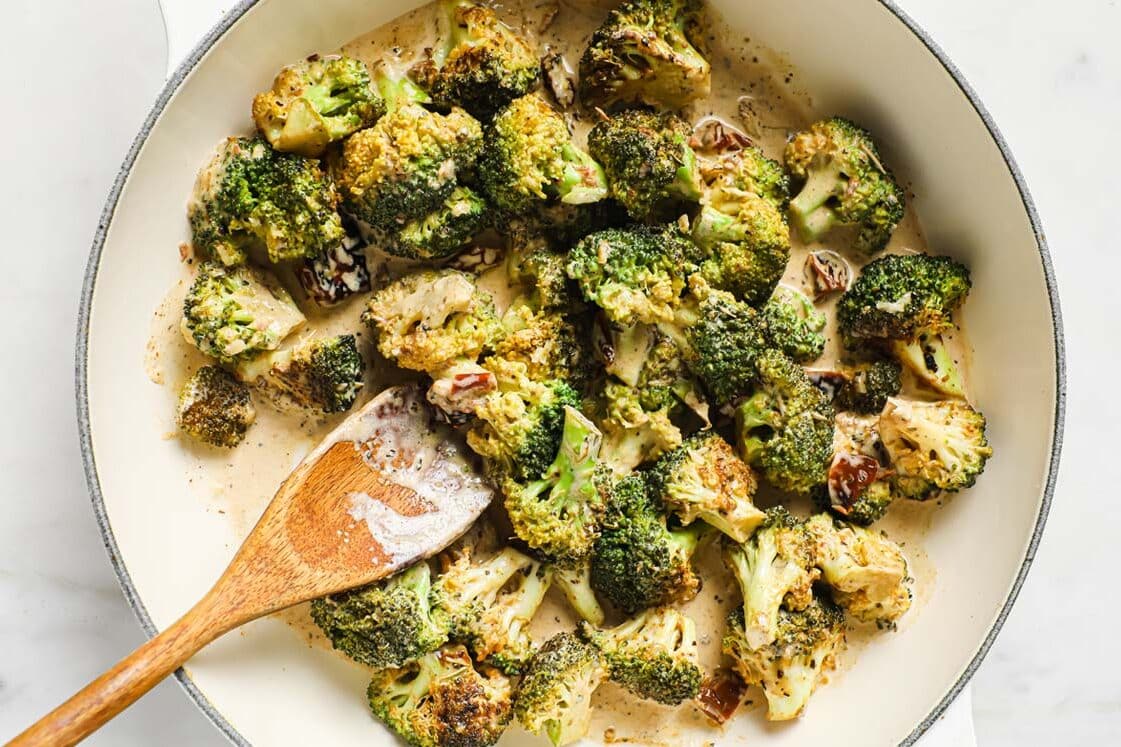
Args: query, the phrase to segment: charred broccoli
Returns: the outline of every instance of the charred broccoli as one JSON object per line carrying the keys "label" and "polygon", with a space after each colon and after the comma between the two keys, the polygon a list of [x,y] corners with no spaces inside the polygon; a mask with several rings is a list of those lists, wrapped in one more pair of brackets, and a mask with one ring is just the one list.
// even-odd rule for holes
{"label": "charred broccoli", "polygon": [[281,410],[310,411],[328,414],[347,411],[354,404],[363,385],[364,362],[358,350],[355,335],[338,335],[307,340],[293,347],[269,353],[238,365],[238,378],[249,383],[255,383]]}
{"label": "charred broccoli", "polygon": [[258,94],[253,100],[252,115],[258,129],[276,150],[312,157],[321,156],[327,145],[371,124],[385,112],[385,104],[372,86],[370,75],[362,61],[344,56],[316,57],[283,68],[274,80],[271,90]]}
{"label": "charred broccoli", "polygon": [[514,703],[514,712],[521,725],[532,733],[547,737],[557,747],[577,741],[587,733],[590,723],[592,694],[608,676],[602,656],[596,647],[582,641],[573,633],[560,633],[548,640],[530,662],[519,686]]}
{"label": "charred broccoli", "polygon": [[413,70],[416,77],[437,102],[443,105],[459,105],[479,118],[489,118],[501,107],[535,88],[540,78],[540,64],[535,48],[500,19],[492,9],[467,0],[442,0],[444,15],[440,39],[429,57]]}
{"label": "charred broccoli", "polygon": [[176,409],[176,422],[180,430],[199,441],[213,445],[232,448],[240,443],[257,416],[248,387],[218,366],[209,365],[199,369],[186,381],[181,390]]}
{"label": "charred broccoli", "polygon": [[225,141],[213,158],[199,173],[188,206],[193,245],[208,257],[229,266],[244,263],[251,249],[262,248],[271,263],[319,255],[338,244],[346,236],[337,207],[339,198],[333,183],[327,179],[317,160],[274,150],[261,138],[231,137]]}
{"label": "charred broccoli", "polygon": [[875,358],[857,364],[842,371],[834,391],[833,404],[840,410],[869,415],[879,415],[889,398],[898,395],[901,389],[901,367],[896,361],[884,358]]}
{"label": "charred broccoli", "polygon": [[421,562],[387,580],[346,592],[313,600],[310,615],[335,648],[357,662],[378,669],[401,667],[438,649],[448,638],[447,626],[433,611],[430,602],[431,576],[427,562]]}
{"label": "charred broccoli", "polygon": [[803,184],[801,190],[790,202],[790,212],[804,242],[819,241],[836,226],[850,226],[856,229],[855,248],[868,254],[882,250],[888,243],[894,230],[904,216],[904,193],[882,161],[870,133],[849,120],[835,117],[815,123],[793,137],[786,147],[785,162],[793,177]]}
{"label": "charred broccoli", "polygon": [[879,258],[866,265],[853,285],[838,301],[837,318],[840,330],[848,344],[865,340],[912,340],[921,331],[939,331],[952,327],[951,314],[963,303],[971,288],[969,272],[965,266],[947,257],[917,254],[913,255],[892,255]]}
{"label": "charred broccoli", "polygon": [[606,108],[618,103],[627,104],[642,103],[658,108],[676,110],[709,94],[711,83],[710,65],[697,48],[703,36],[701,3],[697,0],[628,0],[613,11],[593,35],[580,63],[580,95],[587,104]]}
{"label": "charred broccoli", "polygon": [[202,352],[225,363],[237,363],[278,348],[284,339],[303,326],[306,320],[287,292],[271,274],[248,267],[227,268],[215,262],[206,262],[199,265],[196,276],[185,297],[180,329],[185,338]]}
{"label": "charred broccoli", "polygon": [[513,689],[509,679],[493,670],[477,672],[468,653],[462,646],[448,646],[403,667],[377,672],[366,691],[370,707],[375,716],[412,747],[489,747],[497,742],[512,718]]}
{"label": "charred broccoli", "polygon": [[489,207],[481,196],[468,187],[458,186],[432,211],[401,226],[399,230],[391,233],[383,248],[388,252],[397,256],[420,260],[434,260],[443,259],[459,252],[489,225],[490,218]]}
{"label": "charred broccoli", "polygon": [[530,94],[515,100],[498,113],[487,132],[487,143],[480,163],[480,178],[484,190],[491,202],[502,211],[517,215],[530,212],[539,202],[556,201],[574,205],[594,203],[607,197],[607,183],[602,167],[574,144],[563,117],[538,94]]}
{"label": "charred broccoli", "polygon": [[835,660],[845,645],[844,615],[841,609],[827,600],[814,598],[803,610],[780,609],[776,626],[777,636],[772,642],[761,647],[752,646],[744,633],[744,611],[738,608],[730,614],[722,648],[732,658],[736,670],[746,683],[761,686],[768,703],[767,720],[784,721],[794,719],[801,713],[824,673],[835,666]]}
{"label": "charred broccoli", "polygon": [[782,607],[795,610],[804,609],[812,600],[812,585],[819,575],[815,567],[815,547],[813,538],[802,521],[792,516],[780,506],[768,510],[765,521],[747,541],[739,544],[726,541],[724,558],[742,590],[744,620],[743,637],[751,648],[758,649],[775,641],[779,634],[779,614]]}
{"label": "charred broccoli", "polygon": [[582,626],[582,635],[602,652],[610,678],[640,697],[673,706],[697,696],[704,673],[698,664],[698,642],[695,624],[691,618],[673,608],[663,607],[644,612],[616,627],[606,630],[598,630],[587,625]]}
{"label": "charred broccoli", "polygon": [[957,401],[922,402],[893,397],[888,402],[879,420],[880,435],[894,470],[893,485],[902,496],[917,500],[927,500],[942,491],[953,492],[972,486],[993,453],[985,434],[986,422],[984,416],[965,402]]}
{"label": "charred broccoli", "polygon": [[651,222],[673,219],[680,215],[679,208],[698,202],[702,195],[702,184],[696,155],[688,143],[693,127],[676,115],[642,110],[628,110],[597,123],[588,136],[588,148],[592,158],[603,164],[611,194],[635,220]]}
{"label": "charred broccoli", "polygon": [[764,514],[751,502],[757,486],[757,478],[750,468],[738,458],[730,445],[714,431],[706,430],[691,437],[678,448],[662,457],[651,470],[649,477],[651,490],[686,526],[699,519],[739,542],[744,542],[764,520]]}
{"label": "charred broccoli", "polygon": [[808,493],[816,486],[825,483],[832,450],[834,411],[824,394],[813,384],[802,368],[778,351],[766,350],[755,359],[760,382],[754,394],[736,407],[736,424],[740,454],[746,462],[759,468],[769,483],[783,490],[799,493]]}

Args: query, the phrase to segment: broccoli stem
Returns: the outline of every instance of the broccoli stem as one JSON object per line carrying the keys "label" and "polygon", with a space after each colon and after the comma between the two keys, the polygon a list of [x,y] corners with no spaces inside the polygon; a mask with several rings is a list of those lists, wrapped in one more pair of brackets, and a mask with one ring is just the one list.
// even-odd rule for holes
{"label": "broccoli stem", "polygon": [[796,226],[803,240],[809,242],[818,240],[832,229],[837,222],[836,212],[826,204],[844,190],[846,181],[836,166],[811,169],[806,182],[799,194],[790,201],[790,208]]}
{"label": "broccoli stem", "polygon": [[682,164],[677,168],[675,190],[682,200],[692,202],[699,202],[703,195],[699,177],[695,152],[689,146],[685,144]]}
{"label": "broccoli stem", "polygon": [[563,150],[562,157],[565,164],[563,176],[556,188],[561,201],[567,204],[580,205],[598,202],[606,198],[608,191],[606,176],[601,166],[588,155],[568,143]]}

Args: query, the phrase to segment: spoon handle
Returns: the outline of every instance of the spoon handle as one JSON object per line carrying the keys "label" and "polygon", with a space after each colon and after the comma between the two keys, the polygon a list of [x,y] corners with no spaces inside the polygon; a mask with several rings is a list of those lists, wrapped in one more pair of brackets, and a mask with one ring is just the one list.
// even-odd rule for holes
{"label": "spoon handle", "polygon": [[123,710],[176,670],[200,649],[230,629],[228,610],[212,591],[175,623],[138,648],[103,674],[9,742],[6,747],[65,747],[76,744]]}

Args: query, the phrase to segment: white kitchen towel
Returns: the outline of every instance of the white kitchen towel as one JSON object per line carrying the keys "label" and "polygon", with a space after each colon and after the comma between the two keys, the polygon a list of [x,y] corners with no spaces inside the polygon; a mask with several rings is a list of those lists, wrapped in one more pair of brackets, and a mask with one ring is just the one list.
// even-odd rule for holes
{"label": "white kitchen towel", "polygon": [[[224,13],[239,4],[237,0],[159,0],[164,17],[168,50],[168,75],[170,76],[196,45],[218,22]],[[973,726],[970,688],[967,686],[945,712],[917,743],[918,747],[977,747]]]}

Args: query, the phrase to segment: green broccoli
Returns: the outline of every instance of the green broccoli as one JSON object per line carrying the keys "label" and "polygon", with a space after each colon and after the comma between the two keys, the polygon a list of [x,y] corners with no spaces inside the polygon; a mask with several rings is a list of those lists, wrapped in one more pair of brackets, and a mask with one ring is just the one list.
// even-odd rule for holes
{"label": "green broccoli", "polygon": [[869,132],[848,120],[835,117],[815,123],[789,140],[785,152],[785,164],[795,179],[803,183],[801,190],[790,202],[790,213],[804,241],[819,241],[835,227],[850,226],[856,230],[854,246],[869,255],[886,247],[894,230],[904,216],[905,194],[885,167]]}
{"label": "green broccoli", "polygon": [[744,542],[764,520],[764,514],[751,502],[757,487],[757,478],[751,469],[737,457],[731,446],[715,431],[705,430],[691,437],[678,448],[662,456],[649,472],[650,489],[686,526],[699,519],[739,542]]}
{"label": "green broccoli", "polygon": [[383,246],[385,251],[396,256],[419,260],[438,260],[453,256],[470,244],[475,237],[487,227],[490,221],[489,207],[483,198],[468,187],[457,186],[435,210],[407,223],[389,234]]}
{"label": "green broccoli", "polygon": [[701,211],[693,223],[693,238],[706,256],[700,267],[701,275],[714,287],[731,292],[738,299],[754,306],[760,306],[769,299],[783,275],[790,257],[790,241],[784,211],[788,195],[787,179],[778,163],[767,158],[756,148],[747,148],[705,166],[703,172],[705,187]]}
{"label": "green broccoli", "polygon": [[371,79],[364,62],[344,56],[314,57],[283,68],[275,78],[271,90],[260,93],[253,100],[252,115],[258,129],[276,150],[312,157],[321,156],[327,145],[371,124],[385,113],[385,104],[371,84]]}
{"label": "green broccoli", "polygon": [[662,398],[651,399],[643,389],[629,386],[616,381],[606,380],[593,403],[597,420],[604,434],[602,456],[609,469],[618,474],[623,474],[646,462],[657,458],[662,454],[677,447],[682,442],[682,433],[673,420],[679,403],[671,390],[661,389]]}
{"label": "green broccoli", "polygon": [[501,330],[490,295],[478,289],[472,276],[455,270],[444,269],[414,272],[388,284],[373,295],[362,318],[364,323],[376,332],[378,349],[381,354],[404,368],[430,373],[442,371],[454,362],[467,358],[474,359],[491,346]]}
{"label": "green broccoli", "polygon": [[536,381],[562,380],[578,391],[584,389],[593,372],[594,362],[581,327],[581,319],[574,315],[566,315],[553,311],[535,312],[529,305],[521,304],[510,308],[503,317],[504,337],[494,345],[493,358],[524,363],[528,377]]}
{"label": "green broccoli", "polygon": [[450,646],[427,655],[417,661],[398,669],[388,669],[375,674],[366,692],[372,713],[412,747],[488,747],[498,741],[512,718],[513,689],[509,679],[495,670],[476,671],[469,654],[462,646]]}
{"label": "green broccoli", "polygon": [[544,237],[528,231],[515,231],[510,237],[510,246],[506,255],[506,272],[511,284],[523,288],[529,305],[536,309],[566,311],[579,304],[580,291],[567,275],[566,268],[568,253],[552,247]]}
{"label": "green broccoli", "polygon": [[907,584],[909,578],[906,560],[899,546],[879,533],[837,521],[827,514],[817,514],[807,521],[806,528],[814,539],[816,564],[822,570],[822,580],[831,588],[834,601],[856,619],[885,626],[893,623],[910,609],[912,596]]}
{"label": "green broccoli", "polygon": [[600,528],[600,522],[604,508],[598,484],[603,479],[598,464],[601,436],[594,424],[573,407],[566,405],[560,448],[554,460],[540,479],[524,482],[507,477],[502,485],[506,508],[515,534],[530,547],[548,559],[561,565],[579,564],[591,553]]}
{"label": "green broccoli", "polygon": [[337,208],[339,197],[334,185],[325,175],[317,160],[274,150],[261,138],[230,137],[224,142],[210,162],[200,170],[188,206],[188,214],[194,247],[210,258],[228,266],[245,263],[250,251],[260,248],[272,263],[318,255],[344,240],[345,234]]}
{"label": "green broccoli", "polygon": [[218,263],[204,262],[198,266],[197,274],[185,297],[180,329],[185,338],[202,352],[227,364],[240,362],[277,349],[285,338],[302,327],[307,321],[288,293],[271,274],[247,266],[227,268]]}
{"label": "green broccoli", "polygon": [[590,724],[592,694],[608,676],[604,660],[597,648],[582,641],[573,633],[559,633],[546,642],[531,661],[520,683],[514,702],[514,714],[523,727],[535,734],[548,737],[556,747],[572,743],[586,735]]}
{"label": "green broccoli", "polygon": [[453,640],[471,643],[478,634],[480,621],[494,606],[501,592],[516,575],[538,570],[533,559],[510,546],[479,559],[481,544],[475,543],[451,550],[441,556],[442,571],[433,585],[431,593],[435,617],[447,627]]}
{"label": "green broccoli", "polygon": [[768,346],[780,350],[797,363],[807,363],[815,360],[823,354],[826,340],[822,332],[826,324],[826,316],[817,310],[812,302],[806,295],[795,289],[780,285],[772,297],[761,310],[759,321]]}
{"label": "green broccoli", "polygon": [[812,497],[819,510],[829,510],[855,524],[867,526],[882,518],[896,497],[891,480],[891,471],[884,464],[888,458],[879,436],[879,416],[841,412],[836,415],[833,453],[826,484],[813,488]]}
{"label": "green broccoli", "polygon": [[961,398],[965,397],[963,378],[959,367],[947,347],[941,332],[930,330],[919,330],[911,341],[896,340],[891,343],[896,357],[924,383],[940,393]]}
{"label": "green broccoli", "polygon": [[646,611],[614,628],[601,631],[584,624],[581,629],[583,636],[602,652],[611,679],[640,697],[673,706],[697,697],[704,674],[698,663],[698,643],[695,623],[691,618],[673,608],[663,607]]}
{"label": "green broccoli", "polygon": [[378,228],[392,232],[424,218],[443,206],[458,185],[459,175],[473,168],[482,148],[483,136],[481,124],[462,109],[454,108],[446,114],[432,112],[415,103],[406,103],[382,117],[376,124],[347,138],[333,164],[333,174],[343,196],[345,207],[356,217]]}
{"label": "green broccoli", "polygon": [[612,321],[624,326],[673,320],[674,310],[680,304],[686,283],[685,271],[686,259],[695,249],[691,241],[674,225],[658,227],[634,227],[626,229],[610,229],[589,235],[576,244],[570,251],[567,274],[579,283],[585,299],[598,305]]}
{"label": "green broccoli", "polygon": [[576,205],[598,202],[607,196],[607,183],[602,167],[574,144],[563,117],[538,94],[530,94],[515,100],[498,113],[487,132],[487,143],[480,164],[480,180],[487,196],[500,210],[517,215],[528,213],[540,202],[555,201]]}
{"label": "green broccoli", "polygon": [[693,130],[689,123],[673,114],[636,110],[628,110],[597,123],[588,134],[588,147],[591,157],[603,165],[612,197],[625,207],[633,219],[646,222],[656,222],[675,219],[683,206],[697,203],[702,197],[702,184],[696,155],[688,143]]}
{"label": "green broccoli", "polygon": [[742,633],[751,648],[757,649],[772,643],[779,634],[779,612],[782,607],[797,610],[804,609],[811,601],[813,584],[819,574],[814,565],[815,544],[804,523],[779,506],[767,511],[766,518],[758,530],[745,542],[738,544],[726,540],[724,556],[726,563],[738,582],[743,595],[743,610],[746,626]]}
{"label": "green broccoli", "polygon": [[769,483],[782,490],[807,494],[816,486],[825,483],[831,456],[834,426],[834,410],[826,397],[812,382],[802,368],[778,351],[766,350],[757,357],[756,364],[759,376],[759,385],[754,394],[736,407],[736,425],[740,454],[746,462],[759,468]]}
{"label": "green broccoli", "polygon": [[922,402],[893,397],[888,402],[879,420],[880,436],[894,470],[893,486],[902,496],[916,500],[925,500],[944,492],[955,492],[973,485],[993,453],[985,434],[986,423],[984,415],[963,401]]}
{"label": "green broccoli", "polygon": [[837,310],[839,328],[848,345],[863,340],[912,340],[922,331],[940,331],[952,327],[951,314],[963,303],[971,288],[969,272],[965,266],[947,257],[917,254],[883,256],[866,265],[853,285],[839,300]]}
{"label": "green broccoli", "polygon": [[256,417],[256,411],[253,405],[248,387],[218,366],[209,365],[200,368],[183,384],[176,408],[176,422],[179,429],[193,438],[211,445],[231,448],[240,444]]}
{"label": "green broccoli", "polygon": [[433,612],[430,602],[431,576],[427,563],[422,561],[387,580],[349,591],[313,600],[310,615],[335,648],[357,662],[378,669],[399,668],[435,651],[448,639],[447,625]]}
{"label": "green broccoli", "polygon": [[594,33],[580,63],[580,96],[587,104],[604,107],[620,104],[644,103],[656,108],[678,110],[691,102],[708,96],[711,86],[711,67],[698,49],[703,38],[702,5],[698,0],[627,0],[609,14],[607,19]]}
{"label": "green broccoli", "polygon": [[535,48],[500,19],[492,9],[467,0],[442,0],[443,26],[438,44],[427,59],[414,69],[414,75],[440,105],[459,105],[479,118],[488,118],[509,102],[530,92],[539,83],[541,66]]}
{"label": "green broccoli", "polygon": [[901,389],[901,366],[895,361],[883,358],[874,358],[845,369],[841,374],[839,383],[835,390],[834,404],[839,410],[878,416],[889,398],[898,395]]}
{"label": "green broccoli", "polygon": [[591,585],[617,607],[628,613],[666,604],[687,602],[695,596],[702,582],[694,569],[691,560],[703,531],[704,524],[695,524],[687,528],[670,529],[648,493],[646,480],[641,474],[631,474],[616,481],[608,492],[607,509],[601,534],[596,543],[591,562]]}
{"label": "green broccoli", "polygon": [[836,666],[836,658],[845,646],[844,614],[841,609],[827,600],[814,598],[804,609],[797,611],[781,609],[778,616],[776,639],[762,647],[752,646],[745,635],[743,609],[736,609],[730,614],[722,645],[724,651],[733,661],[736,670],[746,683],[762,687],[768,704],[767,719],[773,721],[792,720],[800,714],[825,673]]}
{"label": "green broccoli", "polygon": [[328,414],[347,411],[354,404],[363,385],[364,362],[359,352],[354,334],[308,339],[293,347],[280,350],[238,364],[237,375],[242,381],[257,383],[259,390],[268,395],[280,410],[310,411]]}
{"label": "green broccoli", "polygon": [[557,567],[553,569],[553,578],[556,585],[562,592],[571,607],[581,619],[595,625],[601,625],[605,618],[605,613],[596,596],[591,580],[591,559],[587,558],[577,565]]}

